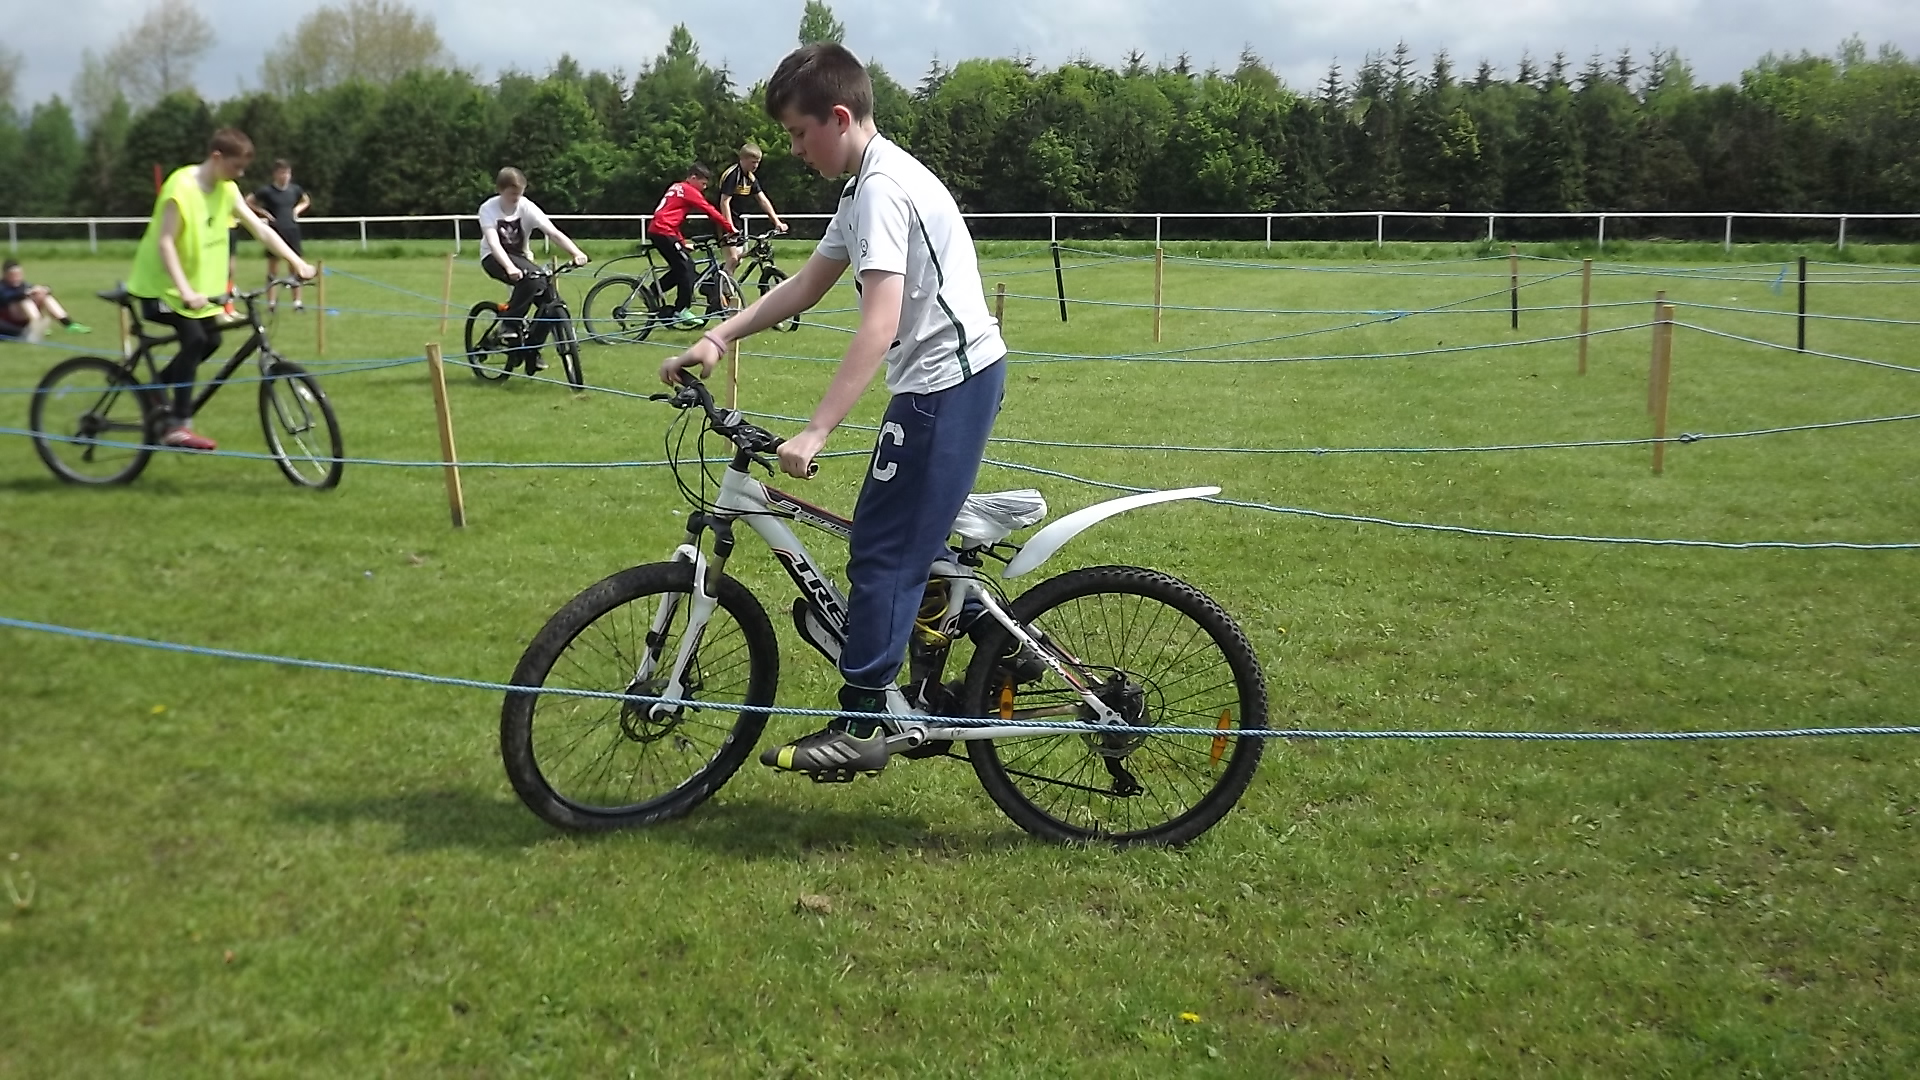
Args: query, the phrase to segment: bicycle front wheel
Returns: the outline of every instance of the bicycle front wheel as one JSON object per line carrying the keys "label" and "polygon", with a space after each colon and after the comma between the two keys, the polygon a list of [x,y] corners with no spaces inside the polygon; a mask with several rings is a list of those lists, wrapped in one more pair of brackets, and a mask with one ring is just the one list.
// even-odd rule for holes
{"label": "bicycle front wheel", "polygon": [[582,391],[585,387],[580,347],[570,312],[563,306],[556,306],[552,342],[561,362],[564,376],[569,386],[576,392]]}
{"label": "bicycle front wheel", "polygon": [[508,378],[516,345],[502,342],[503,322],[498,304],[481,300],[471,308],[465,326],[465,361],[477,377],[489,381],[500,381]]}
{"label": "bicycle front wheel", "polygon": [[259,414],[268,449],[283,474],[296,486],[329,490],[337,485],[344,467],[342,438],[332,406],[316,380],[297,364],[279,358],[271,362],[259,390]]}
{"label": "bicycle front wheel", "polygon": [[[1138,733],[1092,734],[1066,733],[968,742],[970,760],[988,794],[1012,820],[1033,834],[1056,841],[1178,845],[1188,843],[1219,821],[1245,792],[1262,755],[1263,739],[1224,735],[1158,735],[1155,727],[1264,729],[1267,725],[1264,680],[1250,642],[1228,614],[1204,593],[1168,575],[1135,567],[1106,566],[1071,571],[1042,582],[1013,602],[1010,612],[1021,624],[1040,634],[1065,666],[1089,682],[1102,702]],[[981,634],[968,673],[963,705],[967,715],[1044,722],[1093,722],[1096,716],[1076,691],[1034,657],[1014,657],[1014,638],[996,623]]]}
{"label": "bicycle front wheel", "polygon": [[[589,587],[553,616],[531,642],[512,675],[512,685],[528,688],[508,694],[502,711],[501,742],[504,766],[517,795],[541,819],[566,830],[596,830],[661,822],[684,815],[709,798],[742,765],[765,727],[778,679],[778,644],[767,614],[750,592],[731,577],[720,577],[715,611],[689,644],[688,617],[693,600],[691,564],[671,561],[629,568]],[[708,704],[678,708],[553,693],[565,689],[661,697],[670,671],[683,649],[690,649],[683,698]]]}
{"label": "bicycle front wheel", "polygon": [[[768,266],[761,270],[757,280],[758,295],[763,298],[776,286],[787,279],[788,275],[777,267]],[[796,315],[778,324],[773,329],[782,332],[794,332],[800,327],[800,316]]]}
{"label": "bicycle front wheel", "polygon": [[651,333],[658,305],[657,288],[652,286],[650,277],[612,276],[597,282],[583,299],[582,316],[588,336],[593,340],[612,344],[625,340],[642,341]]}
{"label": "bicycle front wheel", "polygon": [[71,483],[100,485],[130,482],[146,467],[158,437],[155,419],[164,406],[162,392],[136,385],[124,366],[96,357],[76,357],[59,363],[42,379],[32,399],[29,418],[35,452],[57,477]]}

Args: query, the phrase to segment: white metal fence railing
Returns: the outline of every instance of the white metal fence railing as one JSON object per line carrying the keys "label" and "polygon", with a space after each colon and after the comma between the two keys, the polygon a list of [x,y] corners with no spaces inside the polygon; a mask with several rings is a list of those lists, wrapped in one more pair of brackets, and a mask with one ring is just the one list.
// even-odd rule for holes
{"label": "white metal fence railing", "polygon": [[[1793,222],[1824,223],[1837,230],[1837,247],[1846,247],[1849,222],[1920,222],[1920,214],[1881,213],[1637,212],[1486,213],[1474,212],[1358,211],[1303,213],[1097,213],[1081,212],[965,213],[968,221],[1045,222],[1046,241],[1060,240],[1061,223],[1090,220],[1132,223],[1152,222],[1154,241],[1161,243],[1166,222],[1219,221],[1264,222],[1265,243],[1273,244],[1275,222],[1374,221],[1376,245],[1385,246],[1388,221],[1436,222],[1447,221],[1486,221],[1486,240],[1496,240],[1500,222],[1593,222],[1598,246],[1606,246],[1609,221],[1724,222],[1724,247],[1732,248],[1737,222]],[[375,215],[302,218],[303,225],[357,225],[361,249],[369,247],[369,224],[441,225],[450,237],[456,254],[478,234],[471,215]],[[22,230],[86,228],[89,250],[98,250],[100,227],[140,227],[148,222],[144,217],[5,218],[9,251],[18,251]],[[555,221],[638,223],[642,229],[650,214],[554,214]],[[782,216],[789,221],[828,220],[829,214],[791,214]],[[742,215],[743,223],[752,221],[756,215]]]}

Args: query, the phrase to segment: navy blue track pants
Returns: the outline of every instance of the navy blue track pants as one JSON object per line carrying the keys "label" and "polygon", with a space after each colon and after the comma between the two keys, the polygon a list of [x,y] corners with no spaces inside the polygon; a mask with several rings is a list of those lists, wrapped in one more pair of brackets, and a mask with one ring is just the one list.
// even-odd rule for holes
{"label": "navy blue track pants", "polygon": [[952,525],[973,486],[1005,388],[1005,362],[1001,360],[949,389],[931,394],[895,394],[886,412],[868,473],[856,505],[849,545],[849,612],[846,641],[840,664],[844,681],[853,686],[878,690],[890,686],[898,675],[933,563],[945,554]]}

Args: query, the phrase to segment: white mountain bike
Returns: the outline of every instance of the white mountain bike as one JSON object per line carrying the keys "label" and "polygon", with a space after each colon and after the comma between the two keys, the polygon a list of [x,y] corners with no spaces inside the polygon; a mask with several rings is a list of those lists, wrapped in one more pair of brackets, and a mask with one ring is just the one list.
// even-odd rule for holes
{"label": "white mountain bike", "polygon": [[[909,650],[906,685],[888,691],[889,743],[898,758],[954,757],[959,742],[989,796],[1023,829],[1051,840],[1184,845],[1219,821],[1243,794],[1258,764],[1263,740],[1229,730],[1266,728],[1266,687],[1251,644],[1234,620],[1204,593],[1166,574],[1136,567],[1104,566],[1062,572],[1010,601],[982,570],[989,558],[1003,562],[1006,580],[1032,572],[1081,530],[1128,509],[1217,493],[1217,487],[1138,494],[1091,506],[1051,523],[1019,547],[1006,538],[1046,516],[1046,503],[1035,490],[971,496],[955,525],[957,542],[934,568]],[[663,399],[684,412],[667,437],[676,480],[693,507],[685,540],[668,561],[630,567],[587,588],[553,615],[531,641],[513,674],[502,712],[502,755],[513,788],[534,813],[557,827],[584,831],[653,823],[683,816],[711,796],[747,759],[775,708],[779,650],[772,623],[758,599],[725,572],[740,521],[763,539],[801,591],[790,610],[799,637],[836,664],[844,637],[845,596],[787,524],[797,521],[846,540],[851,522],[762,483],[748,473],[755,463],[767,468],[782,439],[717,406],[705,386],[685,372],[681,388]],[[709,431],[731,442],[734,452],[710,501],[711,478],[702,464],[697,491],[681,474],[689,428],[698,419],[700,449]],[[974,644],[963,680],[943,681],[949,651],[964,638]],[[542,693],[559,688],[697,702],[679,705]],[[1159,735],[1157,727],[1203,728],[1218,735]],[[1098,733],[1057,730],[1068,722],[1118,728]]]}

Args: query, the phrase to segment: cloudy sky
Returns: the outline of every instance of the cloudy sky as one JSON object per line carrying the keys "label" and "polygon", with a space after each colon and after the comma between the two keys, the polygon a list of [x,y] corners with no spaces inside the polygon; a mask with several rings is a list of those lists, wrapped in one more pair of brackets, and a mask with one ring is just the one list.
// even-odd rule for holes
{"label": "cloudy sky", "polygon": [[[1469,70],[1482,56],[1509,70],[1525,49],[1543,59],[1562,49],[1579,62],[1592,52],[1677,46],[1706,81],[1729,81],[1766,51],[1831,51],[1849,33],[1920,55],[1920,0],[1353,0],[833,0],[834,13],[849,27],[848,44],[911,86],[936,54],[944,60],[1029,53],[1050,65],[1080,55],[1115,64],[1136,47],[1155,61],[1188,52],[1198,67],[1231,66],[1248,43],[1294,86],[1310,87],[1335,57],[1349,70],[1367,53],[1404,39],[1423,60],[1442,47]],[[620,0],[413,0],[413,6],[434,16],[443,37],[460,60],[488,75],[505,67],[542,71],[564,49],[589,66],[633,71],[661,50],[672,22],[685,21],[709,60],[724,61],[745,85],[762,78],[793,43],[802,0],[737,0],[709,3]],[[0,41],[25,56],[20,104],[68,92],[83,48],[103,51],[151,0],[65,0],[28,4],[26,18],[10,18]],[[262,52],[318,3],[202,0],[200,8],[216,25],[220,39],[195,80],[204,95],[218,100],[255,83]]]}

